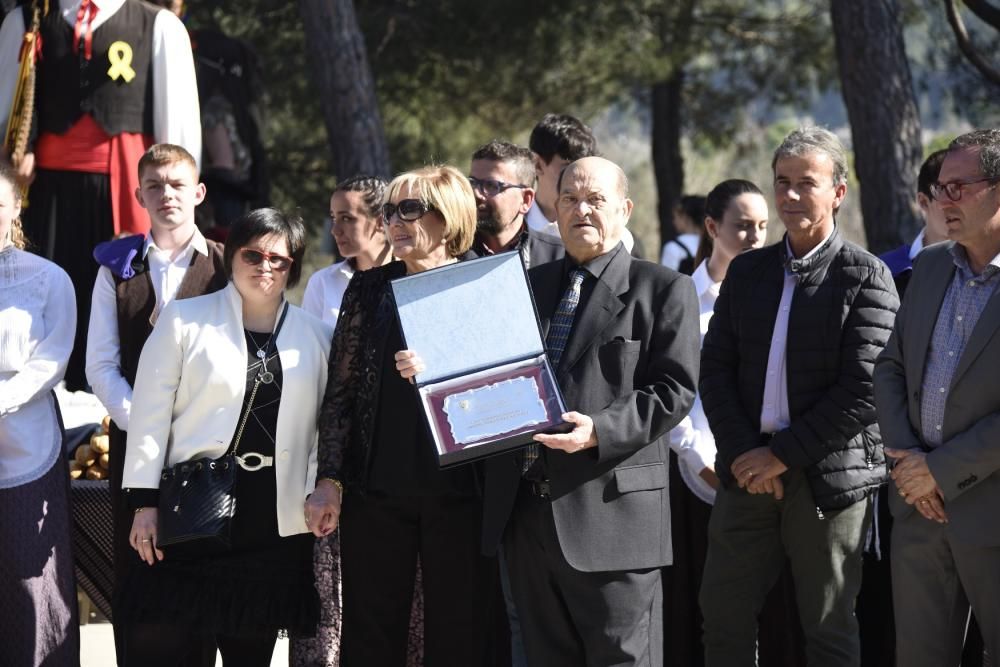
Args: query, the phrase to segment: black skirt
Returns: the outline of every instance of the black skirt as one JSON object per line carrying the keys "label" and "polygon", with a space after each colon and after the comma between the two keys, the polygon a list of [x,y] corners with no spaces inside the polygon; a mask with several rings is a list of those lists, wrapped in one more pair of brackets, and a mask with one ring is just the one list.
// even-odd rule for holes
{"label": "black skirt", "polygon": [[[232,548],[222,555],[185,558],[170,557],[151,566],[142,564],[132,569],[119,599],[122,614],[132,622],[163,623],[188,626],[217,634],[240,636],[285,629],[292,636],[313,636],[318,621],[319,607],[312,566],[313,536],[309,533],[283,537],[278,534],[276,507],[276,482],[274,465],[252,472],[238,468],[234,490],[236,508],[232,528]],[[273,374],[273,382],[260,383],[237,450],[238,455],[254,452],[271,457],[275,455],[275,433],[283,379],[276,351],[266,359],[266,370]],[[244,402],[244,413],[262,363],[255,353],[254,336],[260,343],[268,335],[248,333],[248,384]]]}

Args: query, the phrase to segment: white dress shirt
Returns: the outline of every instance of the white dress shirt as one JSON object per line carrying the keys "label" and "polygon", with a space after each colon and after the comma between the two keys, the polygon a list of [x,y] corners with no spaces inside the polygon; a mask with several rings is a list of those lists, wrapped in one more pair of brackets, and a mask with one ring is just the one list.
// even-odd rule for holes
{"label": "white dress shirt", "polygon": [[[76,302],[72,283],[63,269],[39,256],[9,246],[0,251],[0,489],[16,487],[36,480],[50,470],[62,453],[62,434],[52,389],[62,379],[73,344],[76,324]],[[17,511],[4,507],[1,511]]]}
{"label": "white dress shirt", "polygon": [[911,261],[925,248],[925,229],[921,229],[917,236],[912,243],[909,250],[909,258]]}
{"label": "white dress shirt", "polygon": [[[784,273],[784,284],[774,326],[768,359],[761,413],[760,426],[761,433],[774,433],[789,427],[791,420],[788,402],[786,358],[788,326],[792,302],[797,281],[797,276],[786,269]],[[811,250],[800,259],[807,259],[820,250],[833,233],[833,228],[830,233]],[[788,256],[794,256],[786,235],[785,242]]]}
{"label": "white dress shirt", "polygon": [[[715,490],[698,474],[707,467],[713,467],[717,451],[714,438],[704,411],[700,395],[696,393],[691,412],[670,433],[669,444],[678,457],[680,471],[682,478],[694,494],[705,503],[713,504],[716,494]],[[721,282],[714,282],[708,272],[707,267],[708,261],[704,260],[697,268],[692,275],[699,301],[700,319],[700,334],[703,341],[714,311],[714,306],[719,294]]]}
{"label": "white dress shirt", "polygon": [[[117,298],[115,281],[108,267],[101,266],[93,288],[91,313],[88,329],[86,363],[86,377],[94,392],[118,427],[127,431],[132,398],[132,388],[122,373],[117,310]],[[151,321],[155,322],[162,309],[174,299],[190,265],[195,252],[208,256],[207,242],[198,229],[181,253],[174,260],[169,259],[172,251],[159,249],[150,235],[146,237],[142,255],[148,260],[149,274],[156,300]]]}
{"label": "white dress shirt", "polygon": [[682,261],[688,257],[682,248],[676,244],[681,243],[690,253],[692,257],[696,256],[700,242],[700,236],[697,234],[690,233],[680,235],[673,241],[669,241],[663,245],[660,262],[663,265],[674,270],[678,270]]}
{"label": "white dress shirt", "polygon": [[341,307],[344,294],[351,279],[355,273],[347,259],[315,272],[310,278],[304,291],[301,308],[335,328]]}
{"label": "white dress shirt", "polygon": [[[188,150],[200,165],[202,142],[198,90],[189,36],[182,22],[170,10],[162,9],[156,15],[153,28],[152,69],[153,99],[153,129],[155,142],[177,144]],[[0,30],[0,127],[6,127],[16,85],[19,66],[18,57],[25,29],[22,11],[19,7],[7,15]],[[91,30],[96,30],[124,5],[125,0],[96,0],[98,10],[93,20]],[[59,11],[69,26],[75,26],[80,0],[59,0]]]}

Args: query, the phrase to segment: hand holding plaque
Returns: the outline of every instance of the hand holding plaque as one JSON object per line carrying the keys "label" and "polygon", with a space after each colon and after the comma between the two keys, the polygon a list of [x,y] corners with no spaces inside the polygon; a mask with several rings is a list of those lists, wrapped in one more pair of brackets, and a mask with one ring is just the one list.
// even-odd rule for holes
{"label": "hand holding plaque", "polygon": [[566,422],[573,425],[573,430],[567,433],[560,433],[552,434],[538,433],[532,438],[537,442],[553,449],[558,449],[569,453],[573,453],[597,446],[598,443],[593,421],[589,416],[572,410],[562,415],[562,419]]}
{"label": "hand holding plaque", "polygon": [[[445,266],[395,280],[392,286],[406,349],[395,353],[396,371],[415,384],[442,467],[496,454],[529,444],[536,433],[569,430],[572,425],[564,422],[565,407],[545,351],[526,275],[518,253],[508,253]],[[489,294],[490,304],[484,307],[483,294]]]}

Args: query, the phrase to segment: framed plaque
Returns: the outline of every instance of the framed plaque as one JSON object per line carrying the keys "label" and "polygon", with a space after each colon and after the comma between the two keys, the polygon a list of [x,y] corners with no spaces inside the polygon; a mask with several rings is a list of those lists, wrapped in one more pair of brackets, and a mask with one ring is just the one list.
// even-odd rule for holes
{"label": "framed plaque", "polygon": [[509,252],[441,267],[391,281],[405,347],[419,354],[426,368],[414,380],[431,438],[437,450],[440,466],[446,467],[494,455],[529,444],[535,432],[568,432],[573,426],[562,421],[565,406],[547,356],[525,269],[517,252]]}

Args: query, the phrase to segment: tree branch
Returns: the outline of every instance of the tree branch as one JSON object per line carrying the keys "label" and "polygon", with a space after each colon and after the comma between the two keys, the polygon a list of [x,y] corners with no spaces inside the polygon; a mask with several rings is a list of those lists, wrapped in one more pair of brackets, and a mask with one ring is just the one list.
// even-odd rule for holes
{"label": "tree branch", "polygon": [[981,20],[996,29],[1000,31],[1000,8],[993,6],[985,0],[964,0],[964,4]]}
{"label": "tree branch", "polygon": [[973,45],[957,7],[956,0],[944,0],[948,19],[956,38],[959,47],[966,59],[988,80],[996,85],[1000,86],[1000,70],[985,59],[976,49]]}

